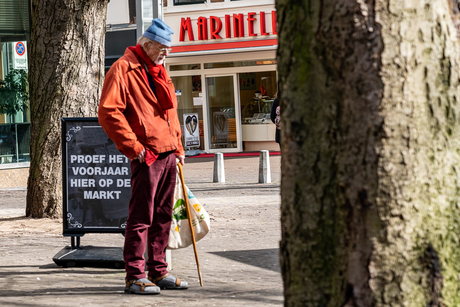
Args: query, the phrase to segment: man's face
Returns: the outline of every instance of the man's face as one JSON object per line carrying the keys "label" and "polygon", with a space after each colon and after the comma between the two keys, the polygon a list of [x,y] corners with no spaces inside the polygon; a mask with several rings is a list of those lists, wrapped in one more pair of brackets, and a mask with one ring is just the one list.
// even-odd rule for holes
{"label": "man's face", "polygon": [[145,42],[144,45],[144,49],[149,58],[156,64],[159,65],[163,65],[164,61],[164,60],[169,54],[168,47],[159,43],[155,41],[153,42]]}

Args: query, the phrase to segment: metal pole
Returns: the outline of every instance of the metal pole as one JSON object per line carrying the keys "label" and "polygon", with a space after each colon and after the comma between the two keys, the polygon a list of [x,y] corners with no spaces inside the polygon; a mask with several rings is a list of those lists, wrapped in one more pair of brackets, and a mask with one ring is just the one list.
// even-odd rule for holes
{"label": "metal pole", "polygon": [[142,0],[137,0],[136,3],[136,35],[138,39],[143,33],[144,32],[143,29],[142,24],[143,26],[143,9]]}
{"label": "metal pole", "polygon": [[153,16],[153,18],[158,18],[162,20],[163,20],[162,4],[162,0],[152,0]]}
{"label": "metal pole", "polygon": [[17,125],[18,124],[14,123],[15,127],[15,133],[16,149],[16,163],[19,163],[19,154],[18,137],[18,132]]}
{"label": "metal pole", "polygon": [[[149,1],[153,1],[151,2],[152,8],[152,19],[157,18],[159,18],[163,20],[162,1],[163,0],[136,0],[136,20],[137,34],[137,38],[138,38],[143,34],[145,29],[143,28],[144,20],[144,3]],[[151,20],[147,20],[147,24],[150,24]]]}

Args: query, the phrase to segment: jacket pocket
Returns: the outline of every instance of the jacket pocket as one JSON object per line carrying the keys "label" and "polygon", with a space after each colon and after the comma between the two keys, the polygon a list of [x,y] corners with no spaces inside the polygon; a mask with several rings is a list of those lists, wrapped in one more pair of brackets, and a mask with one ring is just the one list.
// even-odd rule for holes
{"label": "jacket pocket", "polygon": [[140,120],[134,122],[131,126],[133,131],[136,135],[138,139],[146,139],[146,133],[144,125],[141,119],[138,119]]}

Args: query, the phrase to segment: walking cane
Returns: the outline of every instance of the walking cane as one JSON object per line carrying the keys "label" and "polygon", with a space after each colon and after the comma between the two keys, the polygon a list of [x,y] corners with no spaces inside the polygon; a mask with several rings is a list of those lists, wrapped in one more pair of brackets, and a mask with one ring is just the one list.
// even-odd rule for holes
{"label": "walking cane", "polygon": [[203,284],[201,272],[199,262],[196,245],[195,236],[192,224],[190,209],[189,205],[188,196],[186,190],[183,174],[182,167],[180,163],[178,163],[179,171],[180,176],[183,190],[185,203],[186,207],[187,215],[190,227],[191,234],[194,250],[197,267],[200,283],[201,287]]}

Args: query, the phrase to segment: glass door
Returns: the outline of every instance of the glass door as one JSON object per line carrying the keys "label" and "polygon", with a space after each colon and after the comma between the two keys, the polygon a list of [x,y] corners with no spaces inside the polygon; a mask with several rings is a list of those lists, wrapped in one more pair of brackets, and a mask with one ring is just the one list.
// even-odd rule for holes
{"label": "glass door", "polygon": [[178,107],[177,111],[179,119],[181,125],[183,146],[185,151],[190,150],[197,150],[204,151],[205,146],[204,137],[202,91],[201,75],[192,75],[190,76],[183,76],[171,77],[175,87],[176,96],[178,103]]}
{"label": "glass door", "polygon": [[238,110],[235,90],[236,79],[236,75],[214,76],[206,76],[206,92],[207,102],[206,111],[209,125],[208,128],[208,142],[210,152],[234,152],[241,151],[241,147],[240,117]]}

